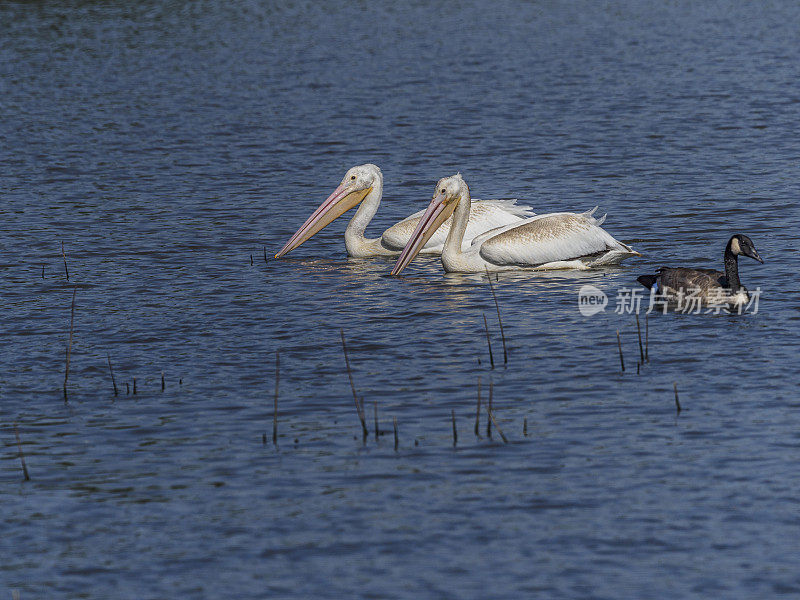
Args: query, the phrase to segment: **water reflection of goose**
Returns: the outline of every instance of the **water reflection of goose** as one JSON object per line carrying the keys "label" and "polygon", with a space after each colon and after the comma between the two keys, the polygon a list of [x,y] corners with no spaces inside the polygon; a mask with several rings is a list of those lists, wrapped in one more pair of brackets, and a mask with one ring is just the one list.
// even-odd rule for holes
{"label": "water reflection of goose", "polygon": [[444,221],[452,216],[453,225],[448,234],[442,254],[442,264],[447,272],[477,272],[522,269],[585,269],[598,266],[617,264],[626,258],[641,255],[630,247],[616,240],[600,227],[604,219],[597,220],[591,216],[594,210],[584,213],[553,213],[535,216],[513,224],[497,228],[475,238],[470,246],[463,245],[465,229],[470,213],[470,194],[468,186],[460,174],[439,180],[433,199],[392,271],[392,275],[397,275],[409,264]]}
{"label": "water reflection of goose", "polygon": [[739,305],[749,300],[748,290],[740,283],[738,271],[738,255],[744,255],[763,263],[751,239],[744,234],[736,234],[729,239],[724,252],[725,273],[711,269],[678,268],[660,267],[654,275],[641,275],[636,280],[649,289],[653,289],[673,300],[678,300],[691,294],[706,303],[728,304]]}
{"label": "water reflection of goose", "polygon": [[[349,209],[361,204],[345,231],[345,245],[349,256],[360,258],[376,256],[391,256],[399,254],[410,238],[424,212],[420,211],[397,223],[385,231],[380,238],[368,239],[364,235],[366,228],[378,210],[382,196],[383,178],[381,171],[376,165],[366,164],[349,169],[339,186],[316,210],[275,256],[279,258],[299,246]],[[472,204],[472,211],[463,235],[465,247],[478,235],[495,228],[519,222],[534,214],[529,207],[516,205],[516,200],[475,200]],[[437,235],[431,237],[420,251],[429,254],[440,254],[450,227],[450,221],[445,221]]]}

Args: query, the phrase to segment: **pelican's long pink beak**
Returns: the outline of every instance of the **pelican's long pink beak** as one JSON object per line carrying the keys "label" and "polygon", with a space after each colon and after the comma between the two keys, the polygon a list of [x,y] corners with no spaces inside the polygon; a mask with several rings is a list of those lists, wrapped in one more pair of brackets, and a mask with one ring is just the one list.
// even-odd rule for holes
{"label": "pelican's long pink beak", "polygon": [[408,242],[404,248],[391,272],[392,277],[400,274],[416,256],[444,221],[449,218],[455,209],[457,202],[453,201],[448,202],[445,194],[439,192],[432,200]]}
{"label": "pelican's long pink beak", "polygon": [[334,191],[312,214],[274,257],[279,258],[299,246],[348,210],[361,202],[372,189],[371,187],[366,189],[353,191],[342,182]]}

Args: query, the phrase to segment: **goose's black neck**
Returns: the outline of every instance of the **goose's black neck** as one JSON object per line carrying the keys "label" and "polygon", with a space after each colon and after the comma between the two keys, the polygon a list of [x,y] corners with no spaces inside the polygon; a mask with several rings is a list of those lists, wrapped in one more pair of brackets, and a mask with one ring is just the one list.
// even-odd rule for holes
{"label": "goose's black neck", "polygon": [[732,239],[726,247],[724,255],[725,273],[728,286],[733,293],[738,292],[742,286],[739,278],[738,269],[738,256],[731,250]]}

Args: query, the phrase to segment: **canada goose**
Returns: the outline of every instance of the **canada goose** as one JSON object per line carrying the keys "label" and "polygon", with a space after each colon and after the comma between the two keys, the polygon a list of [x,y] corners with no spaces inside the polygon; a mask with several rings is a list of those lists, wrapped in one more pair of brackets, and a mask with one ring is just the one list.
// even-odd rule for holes
{"label": "canada goose", "polygon": [[677,268],[660,267],[655,275],[641,275],[636,279],[645,287],[665,295],[672,301],[678,301],[691,295],[706,304],[726,304],[741,305],[749,300],[747,289],[741,284],[738,272],[738,255],[748,256],[764,264],[751,239],[744,234],[736,234],[731,237],[726,246],[724,254],[725,273],[710,269]]}

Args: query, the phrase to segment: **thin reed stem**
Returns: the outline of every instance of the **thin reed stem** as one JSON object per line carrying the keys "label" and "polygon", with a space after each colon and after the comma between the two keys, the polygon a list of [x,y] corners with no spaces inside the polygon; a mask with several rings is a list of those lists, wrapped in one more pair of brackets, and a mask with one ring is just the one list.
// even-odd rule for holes
{"label": "thin reed stem", "polygon": [[354,384],[352,373],[350,366],[343,329],[340,329],[343,352],[346,364],[346,367],[350,383],[357,412],[361,423],[364,440],[368,437],[368,430],[366,424],[364,409],[358,398]]}
{"label": "thin reed stem", "polygon": [[65,269],[65,273],[67,282],[69,282],[69,274],[67,264],[66,256],[65,254],[63,240],[61,243],[62,255]]}
{"label": "thin reed stem", "polygon": [[619,330],[616,331],[617,335],[618,345],[619,355],[621,366],[621,371],[623,372],[625,371],[625,367],[623,357],[621,345],[621,342]]}
{"label": "thin reed stem", "polygon": [[112,381],[112,385],[114,390],[114,394],[116,398],[118,395],[118,389],[116,384],[112,366],[110,358],[110,354],[107,353],[107,359],[110,373]]}
{"label": "thin reed stem", "polygon": [[501,336],[503,347],[504,361],[504,365],[508,363],[508,358],[505,338],[504,335],[504,330],[498,302],[496,294],[492,284],[490,275],[487,268],[486,270],[487,274],[487,278],[489,285],[496,307]]}
{"label": "thin reed stem", "polygon": [[492,409],[487,407],[487,410],[490,421],[492,422],[500,435],[504,443],[508,444],[508,441],[502,430],[499,426],[496,421]]}
{"label": "thin reed stem", "polygon": [[[637,329],[638,337],[638,341],[640,353],[640,364],[644,364],[645,360],[645,356],[643,347],[639,316],[637,312],[636,317]],[[638,367],[637,372],[638,374]]]}
{"label": "thin reed stem", "polygon": [[454,409],[451,409],[452,428],[453,436],[453,447],[456,448],[458,439]]}
{"label": "thin reed stem", "polygon": [[494,369],[494,364],[493,355],[488,327],[488,324],[485,313],[483,313],[483,317],[485,326],[485,330],[490,359],[491,368]]}
{"label": "thin reed stem", "polygon": [[679,399],[677,387],[677,383],[673,383],[674,391],[674,396],[676,408],[676,416],[679,415],[682,409]]}

